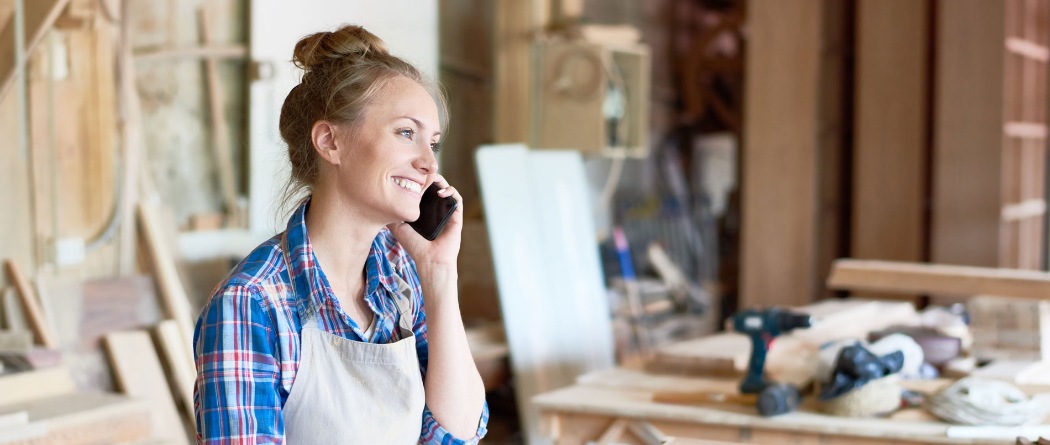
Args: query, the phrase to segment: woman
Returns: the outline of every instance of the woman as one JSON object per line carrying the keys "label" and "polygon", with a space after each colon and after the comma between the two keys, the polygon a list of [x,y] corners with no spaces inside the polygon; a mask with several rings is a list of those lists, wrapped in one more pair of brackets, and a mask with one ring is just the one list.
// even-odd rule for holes
{"label": "woman", "polygon": [[[289,148],[293,190],[304,190],[307,196],[292,215],[285,231],[259,246],[219,286],[199,317],[194,338],[197,370],[194,399],[198,442],[208,444],[248,443],[339,444],[475,443],[485,434],[488,415],[483,386],[469,351],[458,305],[456,260],[460,244],[463,205],[459,193],[438,174],[435,156],[444,122],[444,99],[416,68],[387,52],[383,41],[359,26],[345,26],[335,31],[312,34],[296,43],[293,62],[305,71],[302,81],[288,95],[281,110],[280,131]],[[418,219],[421,192],[434,182],[441,188],[440,197],[453,196],[461,204],[439,237],[429,242],[403,222]]]}

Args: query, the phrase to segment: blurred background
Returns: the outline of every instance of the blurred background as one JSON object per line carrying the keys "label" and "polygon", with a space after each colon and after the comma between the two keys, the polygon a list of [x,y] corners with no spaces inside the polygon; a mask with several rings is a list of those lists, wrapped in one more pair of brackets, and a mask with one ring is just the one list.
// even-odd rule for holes
{"label": "blurred background", "polygon": [[[1047,269],[1048,6],[1047,0],[404,0],[379,2],[324,0],[0,0],[0,259],[5,260],[0,344],[6,374],[63,364],[62,389],[135,392],[127,376],[148,361],[163,389],[149,404],[181,419],[166,425],[153,414],[154,432],[189,428],[190,333],[200,307],[230,268],[255,246],[283,229],[287,216],[278,199],[289,170],[276,123],[283,98],[300,77],[290,60],[294,43],[302,36],[346,23],[362,24],[440,83],[451,101],[451,125],[443,141],[440,170],[464,195],[467,219],[460,261],[460,302],[492,406],[491,443],[524,443],[514,372],[515,333],[548,329],[529,323],[560,308],[508,289],[514,271],[537,292],[562,300],[579,294],[550,290],[568,276],[588,278],[589,302],[559,321],[609,333],[606,363],[628,363],[661,345],[718,331],[726,316],[743,307],[805,304],[839,295],[823,286],[833,260],[844,257],[1037,270]],[[559,271],[526,268],[580,252],[587,258]],[[522,254],[509,238],[524,233],[543,246]],[[512,295],[541,308],[514,320]],[[517,158],[483,157],[485,150],[512,150]],[[127,407],[125,429],[133,432],[135,416],[148,415]],[[527,159],[566,155],[547,168]],[[928,295],[903,295],[921,305],[941,301]],[[501,189],[521,173],[523,191]],[[34,331],[31,348],[22,347],[25,331]]]}

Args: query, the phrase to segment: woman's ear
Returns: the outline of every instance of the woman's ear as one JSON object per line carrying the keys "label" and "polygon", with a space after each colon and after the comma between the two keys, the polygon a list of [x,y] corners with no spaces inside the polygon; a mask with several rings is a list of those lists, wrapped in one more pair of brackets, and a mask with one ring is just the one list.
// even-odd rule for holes
{"label": "woman's ear", "polygon": [[340,159],[337,141],[338,134],[338,127],[327,121],[322,120],[314,123],[311,132],[311,138],[314,148],[322,159],[332,165],[337,166],[340,164]]}

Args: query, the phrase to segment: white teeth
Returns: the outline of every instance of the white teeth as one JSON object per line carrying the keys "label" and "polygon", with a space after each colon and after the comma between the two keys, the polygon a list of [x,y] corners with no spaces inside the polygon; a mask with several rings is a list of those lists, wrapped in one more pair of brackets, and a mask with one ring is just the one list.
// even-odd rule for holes
{"label": "white teeth", "polygon": [[412,191],[418,193],[420,192],[422,188],[420,184],[406,179],[400,178],[394,178],[393,181],[396,184],[404,188]]}

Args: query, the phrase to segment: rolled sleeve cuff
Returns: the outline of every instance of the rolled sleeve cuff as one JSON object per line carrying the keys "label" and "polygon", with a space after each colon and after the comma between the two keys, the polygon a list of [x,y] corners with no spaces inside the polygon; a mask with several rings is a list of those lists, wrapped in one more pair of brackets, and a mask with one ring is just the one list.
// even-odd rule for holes
{"label": "rolled sleeve cuff", "polygon": [[428,407],[424,407],[423,420],[423,429],[419,444],[452,445],[477,444],[487,434],[487,425],[489,418],[489,408],[486,401],[483,406],[483,410],[480,418],[475,436],[467,440],[461,439],[454,436],[438,423]]}

